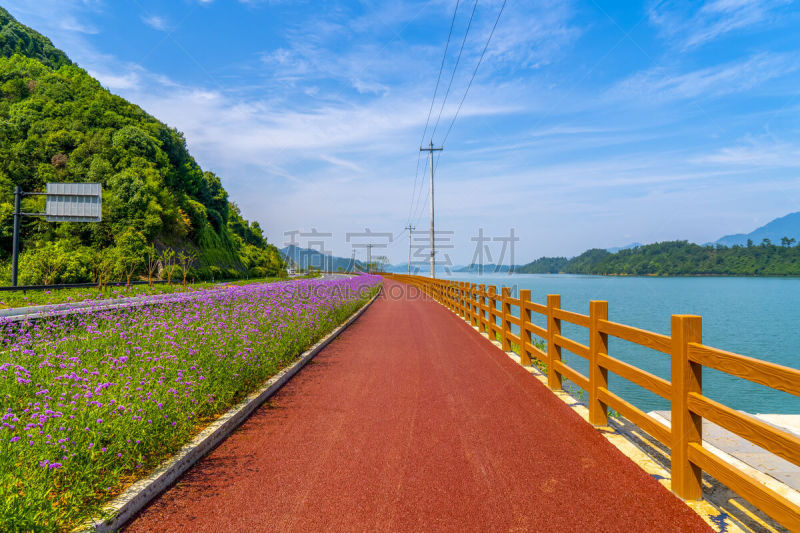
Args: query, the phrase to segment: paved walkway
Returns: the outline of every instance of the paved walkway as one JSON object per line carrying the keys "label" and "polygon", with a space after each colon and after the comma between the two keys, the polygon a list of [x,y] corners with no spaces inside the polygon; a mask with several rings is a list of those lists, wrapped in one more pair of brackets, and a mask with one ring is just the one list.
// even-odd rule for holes
{"label": "paved walkway", "polygon": [[402,286],[387,280],[383,294],[370,309],[229,438],[140,514],[126,531],[190,531],[218,533],[232,531],[709,531],[702,519],[617,450],[528,373],[452,313],[433,301],[407,297],[387,298],[387,291],[396,296]]}

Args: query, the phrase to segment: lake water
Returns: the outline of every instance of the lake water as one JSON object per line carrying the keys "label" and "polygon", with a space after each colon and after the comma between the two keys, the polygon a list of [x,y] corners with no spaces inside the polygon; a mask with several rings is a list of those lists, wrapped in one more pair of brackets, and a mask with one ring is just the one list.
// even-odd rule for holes
{"label": "lake water", "polygon": [[[669,335],[671,314],[695,314],[703,317],[703,344],[795,368],[800,368],[800,278],[761,278],[703,277],[679,278],[621,277],[565,275],[453,274],[448,276],[440,274],[442,278],[481,284],[511,287],[517,290],[531,289],[533,302],[545,303],[547,294],[561,294],[561,308],[588,315],[590,299],[609,301],[609,320]],[[800,398],[704,367],[703,382],[704,394],[733,408],[753,413],[800,414]],[[668,356],[609,336],[609,354],[670,381],[670,362]],[[670,408],[668,402],[636,385],[610,373],[610,390],[645,411]],[[587,329],[563,322],[562,334],[585,345],[589,345]],[[588,365],[584,359],[563,349],[562,357],[568,365],[588,376]],[[540,314],[532,313],[536,324],[545,327],[545,321]]]}

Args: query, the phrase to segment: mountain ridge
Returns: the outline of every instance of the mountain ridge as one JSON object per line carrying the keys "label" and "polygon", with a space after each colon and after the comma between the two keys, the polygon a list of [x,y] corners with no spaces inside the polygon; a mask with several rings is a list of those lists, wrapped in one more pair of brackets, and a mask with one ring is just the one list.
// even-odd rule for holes
{"label": "mountain ridge", "polygon": [[713,242],[720,245],[731,246],[737,245],[741,246],[747,244],[748,239],[754,243],[759,244],[766,238],[773,242],[777,242],[784,237],[793,238],[800,242],[800,211],[798,211],[776,218],[746,234],[733,234],[724,236]]}

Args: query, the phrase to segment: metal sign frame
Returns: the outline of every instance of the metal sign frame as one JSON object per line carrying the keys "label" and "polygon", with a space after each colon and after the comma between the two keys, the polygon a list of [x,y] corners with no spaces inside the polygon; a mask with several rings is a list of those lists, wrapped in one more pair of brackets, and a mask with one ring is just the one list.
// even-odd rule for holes
{"label": "metal sign frame", "polygon": [[[44,216],[48,222],[102,222],[102,186],[98,183],[47,183],[46,192],[23,192],[20,186],[15,186],[14,197],[14,211],[12,247],[12,275],[11,283],[12,287],[17,287],[20,223],[22,216]],[[34,213],[22,212],[20,205],[22,196],[46,196],[46,213]]]}

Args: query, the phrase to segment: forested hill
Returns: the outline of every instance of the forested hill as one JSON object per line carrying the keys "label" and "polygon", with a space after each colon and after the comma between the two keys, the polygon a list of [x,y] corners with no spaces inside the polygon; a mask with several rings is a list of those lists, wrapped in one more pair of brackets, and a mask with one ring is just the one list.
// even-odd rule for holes
{"label": "forested hill", "polygon": [[[17,184],[25,191],[42,191],[47,182],[100,182],[103,186],[103,223],[49,223],[37,218],[23,217],[20,277],[22,283],[91,281],[93,262],[110,261],[116,252],[122,263],[150,243],[159,249],[171,248],[196,255],[191,276],[200,278],[275,275],[285,264],[276,247],[268,245],[258,224],[245,221],[215,174],[203,171],[188,152],[184,136],[120,97],[110,93],[42,35],[22,25],[0,7],[0,209],[0,253],[5,266],[0,269],[0,276],[7,280],[12,231],[13,189]],[[41,197],[26,198],[22,211],[42,211]],[[113,269],[118,277],[124,266]]]}
{"label": "forested hill", "polygon": [[572,259],[560,258],[541,258],[519,268],[518,273],[558,273],[616,275],[647,275],[670,276],[697,275],[800,276],[800,246],[796,245],[795,238],[782,238],[780,245],[765,239],[762,243],[743,246],[702,246],[684,241],[663,242],[641,246],[612,253],[601,249],[591,249]]}

